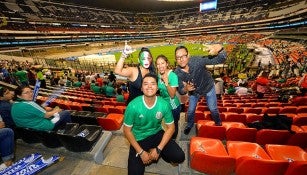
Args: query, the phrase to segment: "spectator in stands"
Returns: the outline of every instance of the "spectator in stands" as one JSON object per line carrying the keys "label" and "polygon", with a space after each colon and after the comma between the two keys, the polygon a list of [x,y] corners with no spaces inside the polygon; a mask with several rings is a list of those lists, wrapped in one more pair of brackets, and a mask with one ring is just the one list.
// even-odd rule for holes
{"label": "spectator in stands", "polygon": [[0,121],[0,154],[3,162],[4,163],[0,164],[0,171],[5,169],[13,164],[14,152],[14,133],[12,129],[10,128],[5,128],[5,125],[3,121]]}
{"label": "spectator in stands", "polygon": [[101,87],[103,83],[103,77],[102,79],[98,73],[96,76],[96,82],[99,84],[97,85]]}
{"label": "spectator in stands", "polygon": [[17,127],[31,128],[38,130],[51,130],[56,131],[59,129],[63,129],[67,123],[71,122],[71,117],[69,112],[61,109],[57,107],[48,111],[47,111],[36,103],[32,101],[33,95],[33,90],[26,86],[24,87],[20,86],[15,89],[15,96],[16,100],[12,107],[11,112],[14,121]]}
{"label": "spectator in stands", "polygon": [[66,83],[66,78],[65,80],[64,76],[61,76],[58,82],[58,84],[62,87],[64,87]]}
{"label": "spectator in stands", "polygon": [[307,92],[307,73],[304,73],[302,77],[299,81],[298,83],[298,87],[299,87],[303,95],[304,94]]}
{"label": "spectator in stands", "polygon": [[219,77],[215,78],[215,88],[217,99],[221,99],[221,98],[224,93],[224,82],[222,78],[221,77],[223,76],[223,72],[222,74],[221,72],[222,76],[220,75]]}
{"label": "spectator in stands", "polygon": [[78,78],[76,82],[73,83],[73,87],[81,87],[82,85],[81,78]]}
{"label": "spectator in stands", "polygon": [[121,88],[117,88],[116,91],[116,101],[119,102],[125,102],[125,100],[123,94],[123,90]]}
{"label": "spectator in stands", "polygon": [[109,73],[108,78],[109,82],[112,82],[114,85],[116,82],[116,77],[113,72],[114,71],[110,71],[110,75]]}
{"label": "spectator in stands", "polygon": [[263,71],[261,75],[257,78],[255,82],[256,84],[256,90],[257,98],[263,98],[265,93],[266,93],[271,90],[270,89],[269,84],[270,82],[268,78],[268,72]]}
{"label": "spectator in stands", "polygon": [[27,69],[28,75],[29,85],[35,86],[36,82],[36,75],[35,68],[30,68],[32,69]]}
{"label": "spectator in stands", "polygon": [[[142,81],[142,86],[141,88],[144,94],[133,99],[127,106],[124,116],[124,128],[123,130],[126,137],[130,144],[130,147],[128,161],[128,175],[143,175],[145,170],[145,166],[157,161],[161,155],[163,160],[169,163],[176,164],[182,163],[185,159],[185,155],[183,151],[175,141],[171,138],[175,130],[174,121],[172,116],[170,104],[161,97],[155,95],[158,89],[157,75],[148,73],[144,77]],[[162,119],[166,123],[162,129]]]}
{"label": "spectator in stands", "polygon": [[40,87],[42,88],[46,88],[46,83],[45,76],[42,71],[42,69],[38,69],[36,70],[37,74],[36,72],[37,79],[41,82]]}
{"label": "spectator in stands", "polygon": [[233,84],[232,83],[228,83],[230,84],[227,84],[226,89],[227,87],[226,92],[226,94],[231,95],[235,94],[236,89],[235,88]]}
{"label": "spectator in stands", "polygon": [[127,77],[130,82],[129,81],[128,87],[129,93],[129,97],[127,101],[127,104],[133,99],[138,96],[143,94],[141,90],[141,86],[142,78],[146,74],[150,72],[151,73],[155,73],[155,69],[153,64],[152,63],[152,55],[149,49],[147,48],[142,48],[140,52],[139,53],[139,61],[140,65],[136,67],[130,67],[124,68],[124,62],[127,57],[135,51],[129,45],[125,44],[125,47],[119,60],[114,70],[115,73],[121,76]]}
{"label": "spectator in stands", "polygon": [[27,86],[29,85],[27,71],[22,69],[22,67],[18,67],[17,70],[19,70],[15,73],[15,77],[16,75],[18,82],[21,84],[19,85]]}
{"label": "spectator in stands", "polygon": [[249,94],[248,93],[247,83],[240,83],[238,87],[235,87],[235,94],[239,96],[245,95]]}
{"label": "spectator in stands", "polygon": [[212,117],[215,123],[215,125],[219,126],[221,125],[221,121],[219,113],[217,106],[217,101],[214,83],[212,76],[206,68],[205,65],[220,64],[226,60],[226,52],[221,45],[217,44],[208,47],[209,51],[209,54],[217,56],[199,57],[189,57],[188,49],[184,46],[178,46],[175,50],[175,56],[177,64],[178,65],[175,71],[179,78],[179,93],[184,94],[189,93],[189,103],[187,115],[188,119],[188,123],[184,130],[184,134],[188,135],[190,131],[194,124],[194,118],[196,106],[198,101],[201,96],[206,96],[206,102],[209,108]]}
{"label": "spectator in stands", "polygon": [[0,87],[0,115],[5,124],[5,127],[14,129],[13,128],[15,127],[15,124],[11,115],[11,109],[13,101],[12,100],[14,96],[14,91],[10,91],[8,88],[4,87]]}
{"label": "spectator in stands", "polygon": [[71,78],[69,77],[68,76],[66,82],[65,86],[67,87],[71,87],[73,83]]}
{"label": "spectator in stands", "polygon": [[175,140],[178,134],[178,122],[180,118],[181,106],[179,98],[176,95],[177,90],[178,86],[178,77],[173,71],[169,69],[169,62],[166,56],[162,55],[159,55],[156,60],[156,66],[158,70],[159,74],[158,75],[158,84],[159,92],[160,96],[166,100],[168,102],[169,102],[172,109],[172,113],[174,118],[175,130],[175,131],[172,137]]}
{"label": "spectator in stands", "polygon": [[91,84],[91,90],[96,94],[102,94],[101,88],[98,83],[99,82],[95,82],[94,79]]}
{"label": "spectator in stands", "polygon": [[112,83],[110,81],[106,87],[105,92],[107,97],[115,97],[116,93],[115,88],[114,88]]}

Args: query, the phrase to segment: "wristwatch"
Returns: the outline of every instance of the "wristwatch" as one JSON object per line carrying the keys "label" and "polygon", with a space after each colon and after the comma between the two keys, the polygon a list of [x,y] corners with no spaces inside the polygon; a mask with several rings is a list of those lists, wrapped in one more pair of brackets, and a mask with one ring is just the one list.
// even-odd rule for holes
{"label": "wristwatch", "polygon": [[159,155],[161,152],[161,148],[160,150],[157,146],[156,149],[156,151]]}

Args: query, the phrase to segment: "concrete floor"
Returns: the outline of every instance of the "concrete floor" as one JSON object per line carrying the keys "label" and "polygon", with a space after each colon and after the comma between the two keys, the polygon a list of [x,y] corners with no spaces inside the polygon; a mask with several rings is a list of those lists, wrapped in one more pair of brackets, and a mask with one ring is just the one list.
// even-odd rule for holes
{"label": "concrete floor", "polygon": [[[38,174],[45,175],[82,175],[97,175],[95,174],[104,175],[127,175],[127,162],[128,156],[129,144],[123,134],[122,129],[117,131],[112,132],[112,136],[109,142],[103,151],[104,159],[101,164],[96,164],[90,154],[90,156],[86,153],[82,153],[72,152],[67,150],[63,147],[57,148],[48,148],[40,143],[32,144],[27,144],[21,140],[17,140],[16,149],[16,158],[17,160],[28,154],[36,152],[40,153],[47,158],[52,155],[57,155],[61,156],[61,160],[55,164],[43,170]],[[186,161],[179,166],[174,167],[160,159],[158,163],[146,167],[146,171],[145,175],[198,175],[203,174],[192,170],[189,166],[189,141],[190,137],[195,135],[195,128],[193,128],[188,136],[184,135],[180,129],[177,141],[186,154]],[[185,124],[183,112],[179,124],[180,124],[180,128],[184,128]]]}

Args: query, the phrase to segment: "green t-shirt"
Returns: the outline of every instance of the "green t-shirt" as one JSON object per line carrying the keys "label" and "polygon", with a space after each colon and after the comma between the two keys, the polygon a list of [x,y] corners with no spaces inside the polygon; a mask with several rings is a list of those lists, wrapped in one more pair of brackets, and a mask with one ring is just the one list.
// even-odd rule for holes
{"label": "green t-shirt", "polygon": [[132,132],[134,135],[137,141],[143,140],[144,139],[158,132],[162,129],[161,123],[163,118],[166,124],[172,124],[174,121],[169,103],[162,98],[160,97],[156,97],[156,99],[155,103],[152,107],[148,107],[145,102],[144,99],[144,95],[137,97],[133,100],[130,102],[125,111],[124,118],[124,125],[128,127],[132,127]]}
{"label": "green t-shirt", "polygon": [[122,95],[116,95],[116,101],[119,102],[125,102],[124,96]]}
{"label": "green t-shirt", "polygon": [[15,123],[18,127],[30,128],[38,130],[51,130],[54,128],[54,124],[48,119],[44,117],[46,112],[43,108],[34,102],[32,101],[17,101],[12,105],[11,114],[13,119]]}
{"label": "green t-shirt", "polygon": [[96,94],[101,94],[101,87],[99,86],[95,86],[97,85],[91,87],[93,92]]}
{"label": "green t-shirt", "polygon": [[[158,87],[160,91],[160,96],[164,98],[165,100],[169,102],[172,108],[172,109],[176,109],[180,104],[179,98],[175,95],[174,98],[171,98],[168,92],[167,88],[164,83],[163,81],[162,83],[161,77],[162,76],[158,75],[159,80],[158,83]],[[179,85],[178,81],[178,77],[173,71],[169,71],[168,76],[168,82],[169,86],[174,87],[178,87]]]}
{"label": "green t-shirt", "polygon": [[75,87],[81,87],[82,86],[82,82],[78,81],[76,82],[74,82],[73,85]]}
{"label": "green t-shirt", "polygon": [[116,94],[115,95],[115,90],[112,86],[108,86],[105,88],[105,92],[106,96],[110,97],[114,97]]}
{"label": "green t-shirt", "polygon": [[15,74],[15,75],[18,79],[20,82],[27,82],[28,80],[27,72],[23,70],[19,71],[18,70]]}

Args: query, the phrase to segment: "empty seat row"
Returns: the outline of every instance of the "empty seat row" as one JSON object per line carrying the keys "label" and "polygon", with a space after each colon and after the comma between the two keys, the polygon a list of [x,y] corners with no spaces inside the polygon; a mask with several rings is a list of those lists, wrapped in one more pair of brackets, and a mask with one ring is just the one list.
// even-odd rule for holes
{"label": "empty seat row", "polygon": [[[241,122],[245,124],[251,123],[257,121],[262,121],[264,114],[246,113],[241,113],[241,114],[229,112],[224,112],[219,114],[222,121],[233,122]],[[299,114],[281,114],[284,115],[292,119],[293,124],[298,126],[307,125],[307,113],[303,113]],[[196,111],[195,114],[194,118],[194,122],[196,123],[200,120],[212,120],[211,114],[210,112],[206,112]],[[277,115],[275,114],[269,114],[269,116],[273,117]]]}
{"label": "empty seat row", "polygon": [[80,125],[76,123],[67,123],[65,130],[58,130],[57,132],[53,131],[39,131],[27,128],[16,128],[16,134],[25,142],[30,144],[33,143],[41,143],[47,147],[54,148],[64,146],[67,150],[75,152],[81,152],[90,151],[92,147],[99,138],[100,135],[103,134],[102,128],[100,126],[90,125]]}
{"label": "empty seat row", "polygon": [[98,125],[102,127],[105,130],[111,131],[118,130],[120,129],[123,123],[124,117],[125,116],[121,113],[110,113],[100,112],[80,111],[69,111],[71,112],[72,122],[73,122],[81,124],[85,124]]}
{"label": "empty seat row", "polygon": [[264,148],[256,143],[236,141],[227,141],[225,147],[221,141],[217,139],[197,137],[192,137],[190,144],[190,159],[191,157],[190,165],[192,169],[211,175],[226,175],[235,173],[237,175],[257,175],[261,174],[280,175],[302,175],[306,173],[307,163],[307,153],[301,148],[296,146],[267,144]]}
{"label": "empty seat row", "polygon": [[264,129],[258,130],[254,128],[250,128],[246,127],[243,123],[237,122],[222,122],[222,126],[215,126],[213,121],[203,120],[199,120],[197,123],[197,136],[207,138],[213,138],[221,140],[226,140],[254,142],[261,145],[270,144],[274,144],[293,145],[298,146],[304,149],[307,148],[307,132],[303,132],[291,133],[286,130],[282,130]]}

